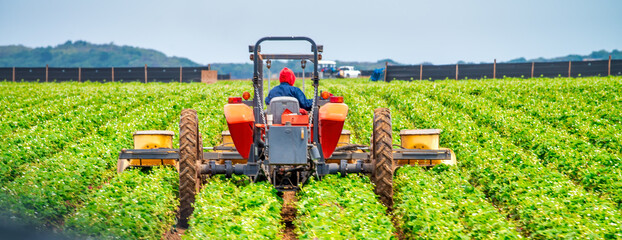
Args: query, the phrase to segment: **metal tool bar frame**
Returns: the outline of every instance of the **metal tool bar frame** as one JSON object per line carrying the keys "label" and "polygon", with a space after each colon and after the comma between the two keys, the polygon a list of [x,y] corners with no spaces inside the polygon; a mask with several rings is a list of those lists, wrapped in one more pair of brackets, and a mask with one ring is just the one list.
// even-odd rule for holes
{"label": "metal tool bar frame", "polygon": [[[162,149],[123,149],[119,155],[119,159],[179,159],[179,149],[160,148]],[[203,159],[210,160],[218,160],[222,159],[233,160],[243,160],[244,158],[237,152],[203,152]]]}
{"label": "metal tool bar frame", "polygon": [[[452,155],[451,151],[443,149],[441,150],[413,149],[396,149],[393,153],[393,160],[409,160],[413,159],[422,160],[442,160],[451,159]],[[178,149],[160,148],[162,149],[123,149],[118,157],[121,159],[179,159]],[[370,153],[362,152],[335,152],[326,160],[349,160],[356,159],[365,160],[370,159]],[[222,159],[235,160],[244,160],[238,152],[203,152],[203,159],[210,160],[218,160]]]}
{"label": "metal tool bar frame", "polygon": [[307,60],[313,62],[314,60],[314,55],[310,54],[260,54],[261,58],[264,60],[269,60],[267,59],[276,60]]}

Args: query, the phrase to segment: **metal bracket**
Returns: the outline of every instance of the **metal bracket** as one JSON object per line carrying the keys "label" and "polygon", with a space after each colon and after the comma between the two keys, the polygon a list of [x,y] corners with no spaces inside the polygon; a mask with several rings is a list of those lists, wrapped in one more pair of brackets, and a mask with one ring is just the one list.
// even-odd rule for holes
{"label": "metal bracket", "polygon": [[162,148],[157,149],[122,149],[119,155],[119,159],[179,159],[178,149]]}
{"label": "metal bracket", "polygon": [[245,165],[243,169],[243,175],[246,175],[251,177],[255,177],[258,175],[259,171],[259,164],[257,163],[249,163]]}
{"label": "metal bracket", "polygon": [[437,150],[425,149],[395,149],[393,153],[393,160],[407,160],[411,159],[424,160],[442,160],[451,159],[451,151],[446,149]]}
{"label": "metal bracket", "polygon": [[340,163],[339,169],[342,177],[345,177],[347,173],[347,167],[348,163],[347,160],[341,160]]}
{"label": "metal bracket", "polygon": [[[254,52],[255,46],[256,45],[249,45],[249,52],[252,52],[250,53]],[[258,48],[258,52],[261,52],[261,47],[259,44]]]}
{"label": "metal bracket", "polygon": [[[311,62],[315,62],[314,59],[315,56],[312,54],[259,54],[260,59],[265,59],[269,60],[273,59],[286,60],[307,60]],[[249,57],[254,59],[253,55],[251,53],[251,57]]]}

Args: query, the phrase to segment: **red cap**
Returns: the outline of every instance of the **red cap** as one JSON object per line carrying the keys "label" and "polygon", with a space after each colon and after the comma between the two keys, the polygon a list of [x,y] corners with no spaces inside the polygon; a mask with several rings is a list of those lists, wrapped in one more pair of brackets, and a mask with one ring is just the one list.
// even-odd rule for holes
{"label": "red cap", "polygon": [[284,67],[280,73],[280,77],[279,79],[281,83],[286,82],[291,86],[293,86],[296,80],[295,75],[292,70],[288,69],[290,68]]}

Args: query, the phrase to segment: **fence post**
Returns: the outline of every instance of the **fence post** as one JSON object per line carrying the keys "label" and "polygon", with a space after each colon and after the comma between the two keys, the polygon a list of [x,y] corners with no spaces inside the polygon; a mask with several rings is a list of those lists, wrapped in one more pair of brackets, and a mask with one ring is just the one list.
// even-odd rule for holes
{"label": "fence post", "polygon": [[384,76],[384,82],[387,82],[388,64],[388,61],[385,61],[385,65]]}
{"label": "fence post", "polygon": [[458,64],[456,64],[455,75],[455,80],[458,80],[459,71]]}
{"label": "fence post", "polygon": [[47,63],[46,65],[46,84],[48,81],[48,67],[49,67]]}
{"label": "fence post", "polygon": [[494,59],[493,68],[493,79],[496,79],[496,59]]}
{"label": "fence post", "polygon": [[182,66],[180,66],[180,78],[179,82],[182,83],[183,82],[182,79],[183,75],[182,74],[183,70],[182,72]]}
{"label": "fence post", "polygon": [[422,68],[423,70],[422,66],[424,65],[420,64],[420,80],[422,80]]}
{"label": "fence post", "polygon": [[145,64],[144,71],[145,79],[145,83],[147,83],[147,64]]}
{"label": "fence post", "polygon": [[571,61],[569,61],[568,65],[569,63],[568,68],[568,76],[570,79],[571,75]]}
{"label": "fence post", "polygon": [[81,82],[81,67],[79,67],[78,69],[78,73],[79,77],[78,75],[78,81]]}
{"label": "fence post", "polygon": [[12,74],[12,79],[14,83],[15,81],[15,67],[13,67],[12,71],[13,69]]}
{"label": "fence post", "polygon": [[608,76],[610,76],[611,62],[611,55],[609,55],[608,66]]}
{"label": "fence post", "polygon": [[534,71],[534,67],[535,63],[533,62],[532,61],[531,72],[531,78],[533,78]]}
{"label": "fence post", "polygon": [[114,82],[115,78],[114,71],[114,67],[111,68],[112,70],[111,74],[112,72],[112,82]]}

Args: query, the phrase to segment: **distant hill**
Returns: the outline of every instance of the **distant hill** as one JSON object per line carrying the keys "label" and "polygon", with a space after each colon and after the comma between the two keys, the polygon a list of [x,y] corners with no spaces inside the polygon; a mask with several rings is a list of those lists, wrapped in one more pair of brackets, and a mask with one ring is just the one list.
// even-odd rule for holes
{"label": "distant hill", "polygon": [[138,67],[146,65],[157,67],[201,66],[201,65],[186,58],[174,57],[169,57],[161,52],[154,50],[128,46],[120,46],[112,44],[94,44],[84,41],[68,41],[63,44],[58,45],[54,47],[49,46],[45,47],[31,48],[19,45],[0,46],[0,67],[39,67],[47,65],[54,67]]}

